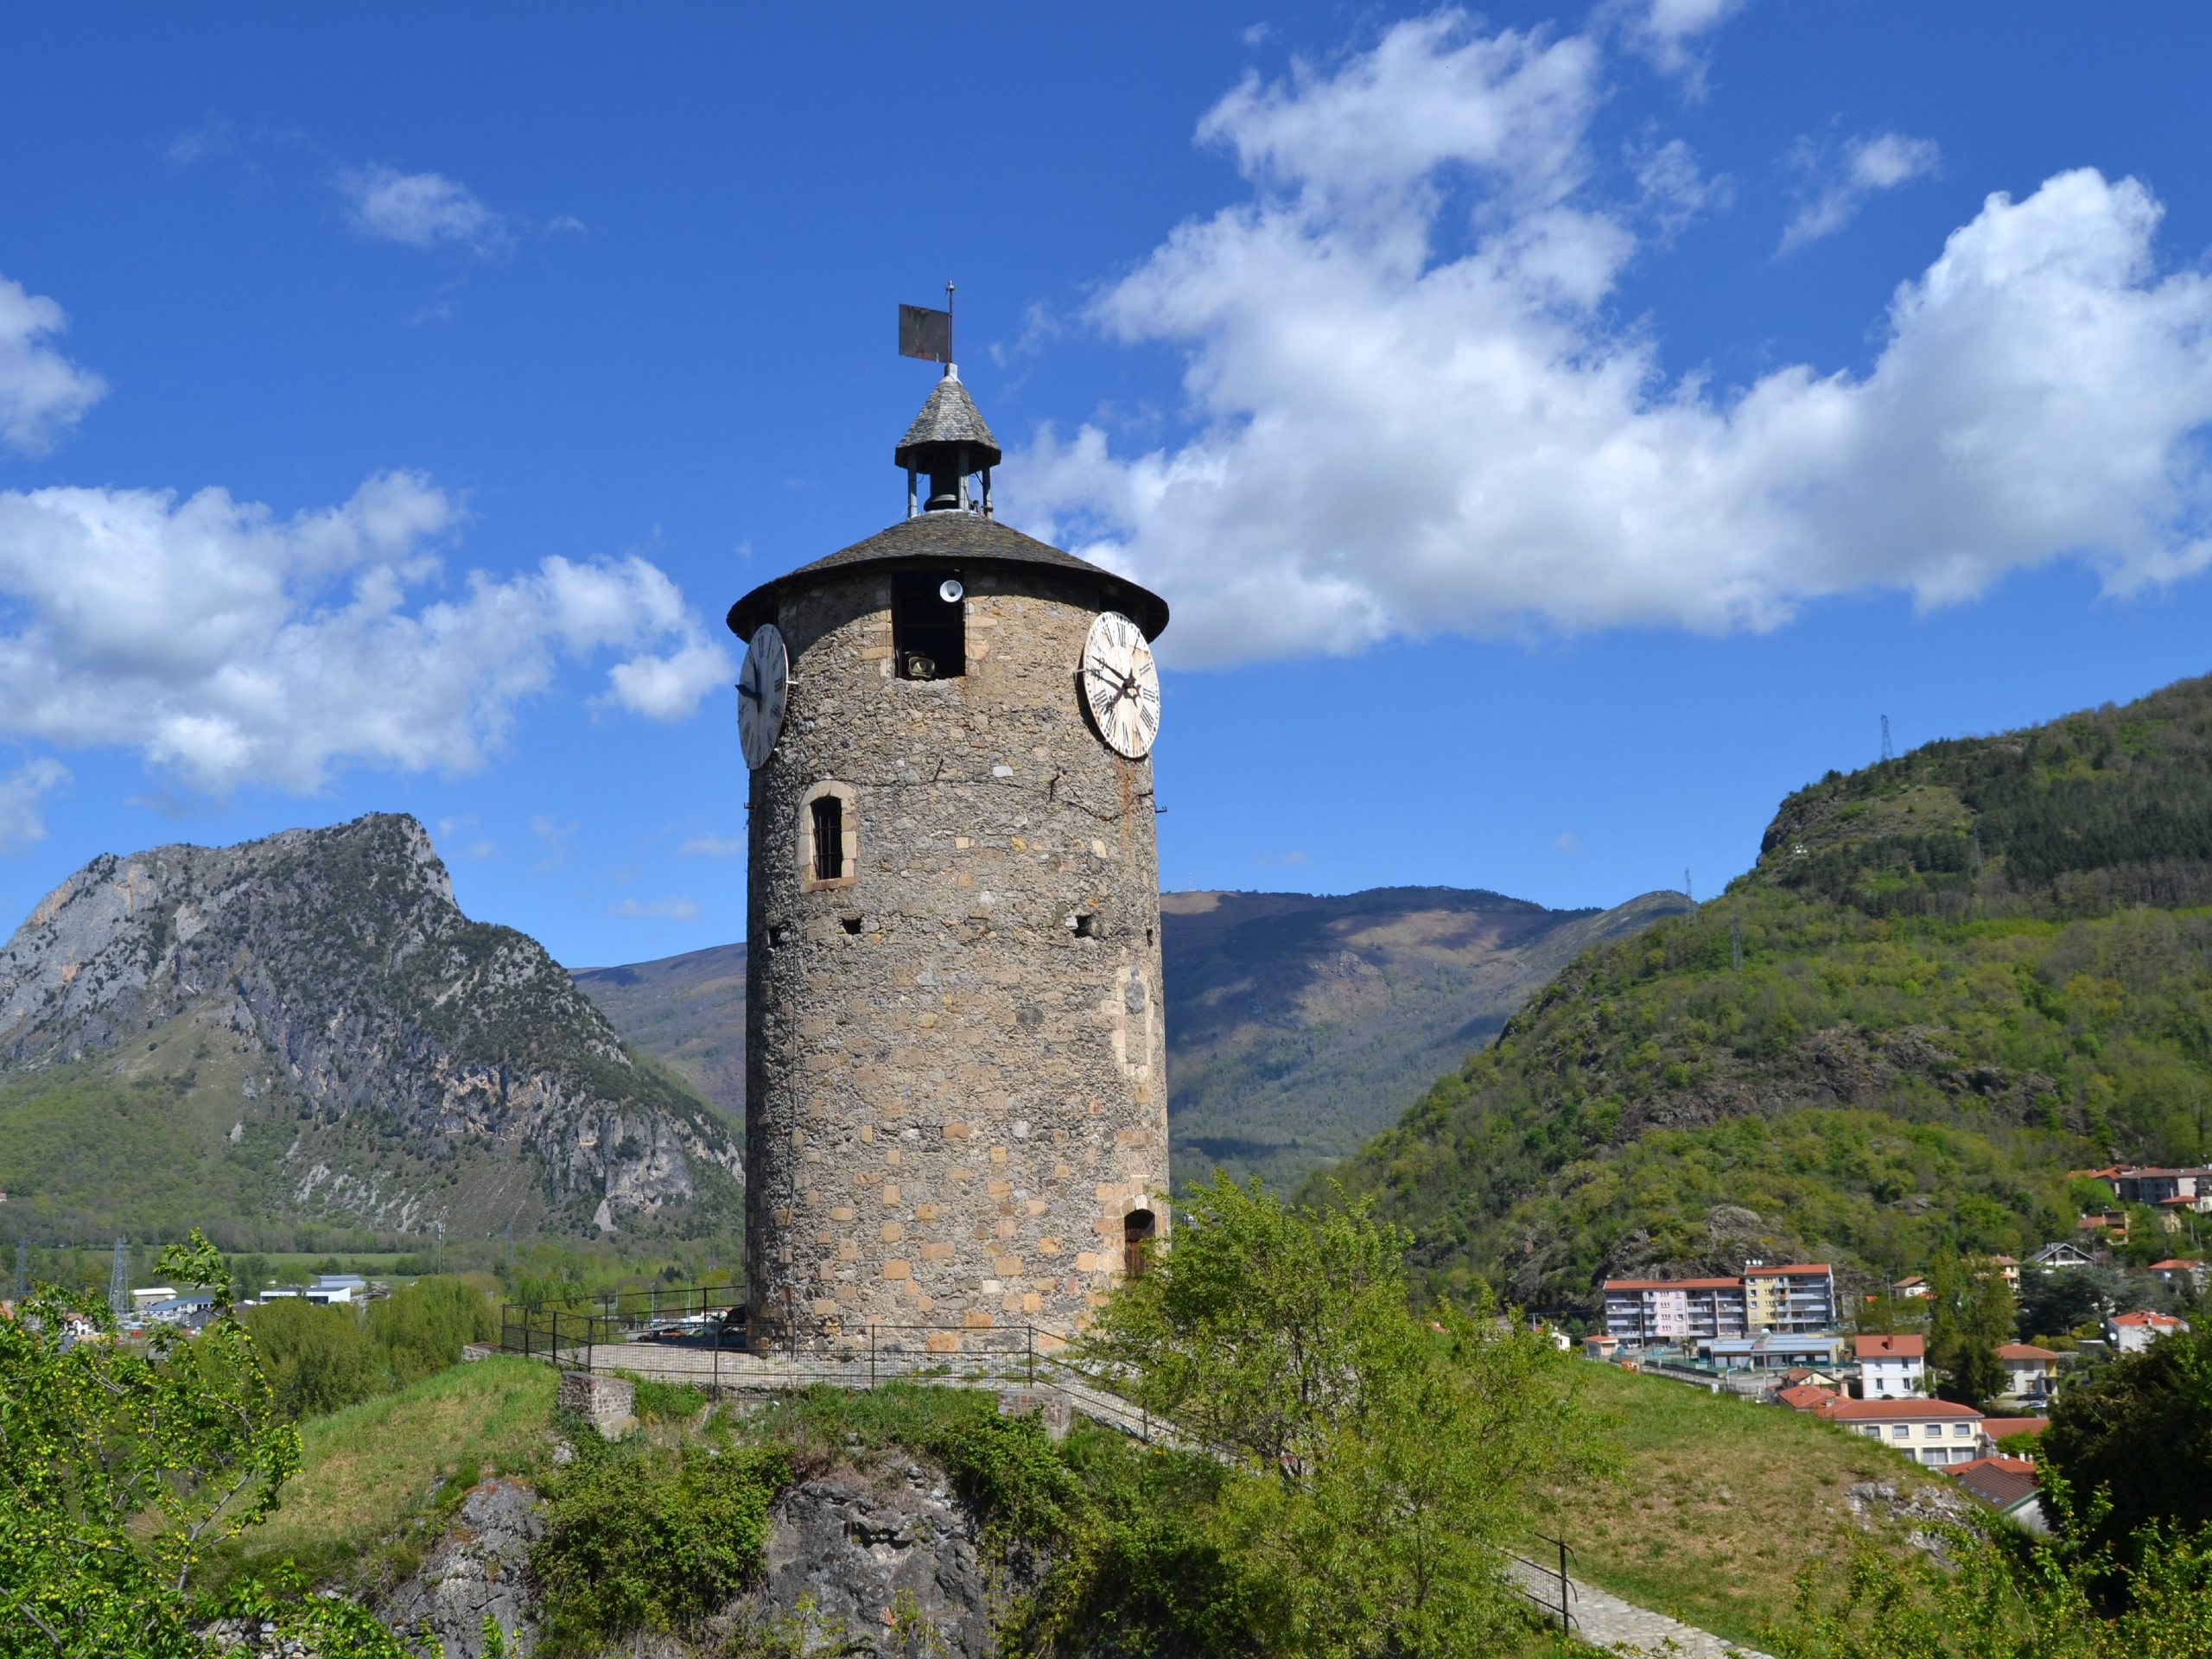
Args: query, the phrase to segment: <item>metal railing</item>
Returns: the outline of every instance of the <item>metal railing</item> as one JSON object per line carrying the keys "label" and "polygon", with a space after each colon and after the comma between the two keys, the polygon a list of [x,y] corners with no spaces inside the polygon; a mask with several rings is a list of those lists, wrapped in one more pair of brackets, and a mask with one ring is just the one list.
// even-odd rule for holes
{"label": "metal railing", "polygon": [[1537,1533],[1535,1538],[1556,1550],[1556,1567],[1509,1551],[1500,1551],[1507,1566],[1503,1580],[1549,1621],[1555,1618],[1560,1633],[1570,1634],[1575,1620],[1571,1609],[1576,1589],[1567,1567],[1572,1549],[1564,1541]]}

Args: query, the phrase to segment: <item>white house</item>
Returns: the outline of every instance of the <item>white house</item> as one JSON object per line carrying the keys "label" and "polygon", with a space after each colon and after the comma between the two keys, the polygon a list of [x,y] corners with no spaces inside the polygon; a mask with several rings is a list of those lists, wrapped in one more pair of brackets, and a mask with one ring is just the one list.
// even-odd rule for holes
{"label": "white house", "polygon": [[1925,1339],[1915,1334],[1860,1335],[1853,1338],[1853,1355],[1860,1368],[1861,1399],[1867,1401],[1916,1398],[1925,1394]]}
{"label": "white house", "polygon": [[2106,1338],[2118,1354],[2140,1352],[2160,1337],[2183,1332],[2190,1328],[2186,1319],[2147,1310],[2109,1315],[2103,1322]]}

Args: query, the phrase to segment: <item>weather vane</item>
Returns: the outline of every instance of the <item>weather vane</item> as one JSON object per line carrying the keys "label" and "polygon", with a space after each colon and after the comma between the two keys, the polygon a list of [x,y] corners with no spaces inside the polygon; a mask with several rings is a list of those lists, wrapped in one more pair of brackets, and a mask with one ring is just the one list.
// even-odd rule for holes
{"label": "weather vane", "polygon": [[953,374],[953,306],[955,284],[946,283],[947,305],[944,310],[904,304],[899,308],[899,354],[938,362],[944,365],[948,375]]}

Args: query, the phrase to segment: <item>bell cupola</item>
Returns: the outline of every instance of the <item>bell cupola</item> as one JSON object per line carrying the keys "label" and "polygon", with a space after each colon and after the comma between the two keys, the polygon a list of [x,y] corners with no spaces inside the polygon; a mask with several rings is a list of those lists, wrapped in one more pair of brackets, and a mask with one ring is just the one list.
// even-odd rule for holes
{"label": "bell cupola", "polygon": [[[1001,461],[1001,451],[953,365],[947,364],[944,373],[894,450],[894,461],[908,474],[908,517],[922,512],[973,512],[968,484],[971,475],[981,474],[980,510],[982,518],[992,518],[991,470]],[[929,480],[926,500],[919,495],[919,479]]]}

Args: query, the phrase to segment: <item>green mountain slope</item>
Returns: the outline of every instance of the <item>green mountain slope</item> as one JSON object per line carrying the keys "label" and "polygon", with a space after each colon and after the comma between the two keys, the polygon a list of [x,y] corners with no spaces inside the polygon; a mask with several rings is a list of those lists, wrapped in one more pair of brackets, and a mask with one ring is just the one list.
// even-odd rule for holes
{"label": "green mountain slope", "polygon": [[[1681,894],[1652,893],[1611,910],[1556,911],[1488,892],[1421,887],[1379,889],[1339,896],[1224,892],[1176,893],[1161,897],[1172,1145],[1178,1182],[1205,1178],[1216,1165],[1290,1185],[1387,1125],[1431,1077],[1490,1040],[1510,1014],[1582,948],[1688,908]],[[628,966],[578,970],[572,977],[627,1043],[679,1072],[735,1122],[743,1120],[745,946],[737,944]]]}
{"label": "green mountain slope", "polygon": [[1922,1261],[1938,1241],[2018,1255],[2071,1230],[2063,1172],[2091,1159],[2202,1160],[2212,1083],[2212,680],[2193,680],[2141,700],[1993,737],[1943,741],[1848,777],[1834,773],[1782,803],[1755,868],[1696,912],[1585,953],[1514,1018],[1497,1044],[1436,1084],[1402,1120],[1336,1173],[1415,1230],[1421,1262],[1445,1282],[1481,1274],[1539,1306],[1584,1308],[1606,1272],[1736,1268],[1745,1256],[1815,1256],[1866,1277]]}

